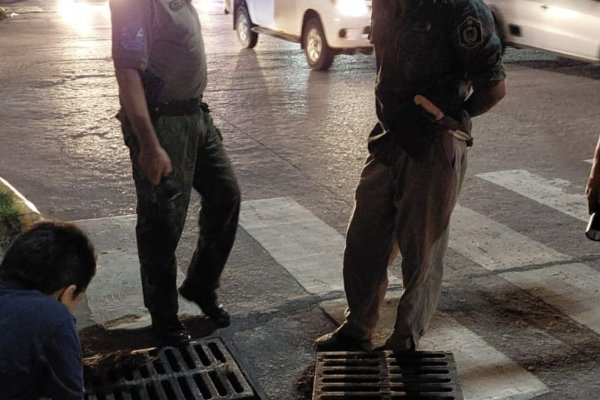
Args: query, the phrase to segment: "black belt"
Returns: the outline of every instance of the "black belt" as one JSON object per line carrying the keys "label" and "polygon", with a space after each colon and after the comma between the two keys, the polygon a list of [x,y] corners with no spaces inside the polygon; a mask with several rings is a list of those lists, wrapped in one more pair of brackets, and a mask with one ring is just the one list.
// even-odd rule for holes
{"label": "black belt", "polygon": [[194,114],[200,111],[209,112],[208,105],[201,100],[201,98],[193,98],[195,99],[181,100],[173,100],[165,102],[161,102],[150,109],[151,114],[158,116],[178,116]]}

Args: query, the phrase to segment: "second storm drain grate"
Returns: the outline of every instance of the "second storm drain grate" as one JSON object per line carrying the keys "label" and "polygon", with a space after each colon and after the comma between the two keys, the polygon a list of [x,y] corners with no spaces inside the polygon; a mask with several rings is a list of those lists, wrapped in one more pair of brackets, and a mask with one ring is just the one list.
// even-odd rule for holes
{"label": "second storm drain grate", "polygon": [[168,347],[149,351],[145,362],[133,365],[127,364],[109,371],[106,377],[91,377],[92,386],[87,390],[85,400],[197,400],[204,399],[225,400],[258,399],[233,357],[219,338],[192,341],[188,346],[177,348]]}
{"label": "second storm drain grate", "polygon": [[462,400],[463,396],[459,386],[454,359],[451,353],[439,352],[420,352],[396,353],[389,351],[377,352],[326,352],[318,353],[315,374],[313,400],[339,400],[343,399],[354,400],[400,399],[429,400]]}

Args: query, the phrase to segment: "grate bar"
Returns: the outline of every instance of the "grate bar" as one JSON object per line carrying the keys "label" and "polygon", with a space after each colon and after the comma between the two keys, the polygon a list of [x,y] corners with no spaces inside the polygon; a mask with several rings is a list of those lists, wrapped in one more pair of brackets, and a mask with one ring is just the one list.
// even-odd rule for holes
{"label": "grate bar", "polygon": [[454,359],[451,353],[438,352],[428,352],[394,353],[390,351],[383,352],[328,352],[318,353],[313,394],[313,400],[356,399],[372,400],[377,399],[401,399],[462,400],[462,393],[459,387]]}

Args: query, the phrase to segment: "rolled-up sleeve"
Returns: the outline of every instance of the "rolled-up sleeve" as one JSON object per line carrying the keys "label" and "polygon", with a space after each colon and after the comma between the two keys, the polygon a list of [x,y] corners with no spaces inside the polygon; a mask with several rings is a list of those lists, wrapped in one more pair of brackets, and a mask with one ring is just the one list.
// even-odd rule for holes
{"label": "rolled-up sleeve", "polygon": [[473,83],[474,87],[492,87],[506,78],[502,60],[502,43],[496,32],[493,17],[488,7],[478,0],[464,0],[457,2],[453,20],[453,43],[459,54],[459,60],[466,72],[465,78]]}
{"label": "rolled-up sleeve", "polygon": [[145,0],[110,0],[110,4],[112,28],[112,56],[114,64],[116,68],[128,68],[144,70],[146,68],[148,60],[148,28],[145,23],[145,12],[147,7],[144,7]]}

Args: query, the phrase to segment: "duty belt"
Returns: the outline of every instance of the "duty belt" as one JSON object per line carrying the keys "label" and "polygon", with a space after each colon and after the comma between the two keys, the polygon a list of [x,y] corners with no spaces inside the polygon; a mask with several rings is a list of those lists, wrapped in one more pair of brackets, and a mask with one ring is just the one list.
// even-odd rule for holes
{"label": "duty belt", "polygon": [[201,100],[201,98],[193,98],[195,99],[181,100],[173,100],[165,102],[159,102],[156,106],[151,108],[151,114],[158,116],[180,116],[193,114],[201,110],[205,112],[209,112],[208,105]]}

